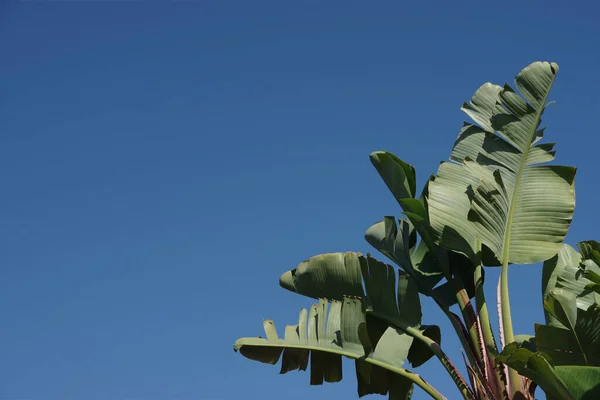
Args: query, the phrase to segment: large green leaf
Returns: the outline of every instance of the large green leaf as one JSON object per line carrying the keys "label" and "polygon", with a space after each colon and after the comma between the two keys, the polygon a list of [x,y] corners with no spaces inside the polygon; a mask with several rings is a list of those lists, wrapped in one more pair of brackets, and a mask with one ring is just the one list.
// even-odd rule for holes
{"label": "large green leaf", "polygon": [[[570,366],[558,366],[554,368],[556,373],[567,387],[575,400],[595,400],[600,399],[600,367]],[[553,396],[548,396],[548,400],[555,400]]]}
{"label": "large green leaf", "polygon": [[586,310],[575,308],[574,299],[567,296],[557,298],[556,294],[551,293],[546,301],[549,305],[548,311],[567,328],[561,328],[554,325],[536,325],[536,348],[548,354],[553,360],[555,365],[577,365],[600,366],[600,306],[592,305]]}
{"label": "large green leaf", "polygon": [[411,397],[413,383],[417,384],[437,400],[444,398],[418,376],[404,369],[403,365],[409,353],[413,338],[405,333],[390,327],[377,332],[368,327],[363,301],[357,298],[345,298],[341,301],[333,301],[327,313],[328,303],[324,300],[312,306],[309,313],[305,308],[301,310],[298,326],[286,326],[284,339],[278,337],[273,320],[264,321],[266,338],[242,338],[235,342],[234,349],[250,359],[265,363],[276,364],[283,353],[281,373],[296,370],[307,370],[310,356],[311,376],[310,381],[311,385],[318,385],[324,382],[339,382],[342,378],[342,357],[354,358],[360,396],[373,393],[388,394],[391,400],[405,400]]}
{"label": "large green leaf", "polygon": [[[284,288],[302,295],[317,299],[340,300],[347,296],[363,299],[370,310],[386,323],[380,321],[383,331],[393,324],[397,328],[420,328],[421,318],[421,305],[415,281],[405,272],[394,268],[369,256],[363,256],[359,253],[351,252],[344,253],[331,253],[314,256],[303,262],[296,268],[283,274],[280,279],[280,285]],[[409,360],[414,366],[422,364],[434,355],[427,346],[414,344]],[[438,338],[432,327],[422,329],[425,336]],[[366,292],[363,289],[363,281]]]}
{"label": "large green leaf", "polygon": [[440,165],[436,179],[430,183],[428,203],[431,226],[442,246],[476,258],[478,239],[484,246],[484,261],[486,265],[500,265],[508,263],[528,264],[543,261],[552,257],[558,252],[569,227],[574,211],[574,167],[539,165],[554,159],[553,144],[537,144],[544,132],[539,127],[548,95],[558,70],[558,65],[537,61],[521,71],[516,78],[516,85],[524,97],[519,96],[510,86],[483,85],[463,109],[478,125],[466,124],[461,131],[453,149],[451,160]]}
{"label": "large green leaf", "polygon": [[545,354],[539,352],[535,352],[520,346],[516,343],[510,343],[505,346],[501,354],[496,357],[496,361],[503,363],[515,370],[521,375],[529,378],[544,390],[547,395],[551,395],[554,400],[574,400],[574,398],[567,388],[565,384],[557,374],[548,358]]}
{"label": "large green leaf", "polygon": [[549,325],[535,324],[535,344],[536,350],[542,351],[550,357],[556,365],[585,365],[586,363],[575,337],[571,331],[567,329]]}

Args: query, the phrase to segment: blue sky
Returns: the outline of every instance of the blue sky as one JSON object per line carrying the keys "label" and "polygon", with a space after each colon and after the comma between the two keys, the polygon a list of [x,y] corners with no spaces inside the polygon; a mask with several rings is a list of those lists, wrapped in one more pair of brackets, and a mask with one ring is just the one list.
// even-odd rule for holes
{"label": "blue sky", "polygon": [[[279,376],[277,367],[254,363],[231,351],[236,337],[262,335],[262,319],[274,318],[281,332],[310,301],[283,291],[277,284],[279,275],[311,255],[336,251],[370,251],[363,239],[365,229],[384,215],[399,215],[399,209],[370,164],[368,154],[375,150],[389,150],[417,166],[419,187],[447,156],[464,118],[458,107],[485,81],[502,83],[535,60],[555,61],[562,67],[551,97],[557,102],[546,112],[547,140],[558,142],[557,162],[578,166],[576,215],[567,242],[599,238],[597,124],[600,102],[598,6],[591,2],[503,2],[493,6],[439,2],[402,4],[390,1],[196,1],[6,1],[0,7],[0,186],[0,399],[78,400],[83,399],[163,400],[305,399],[356,398],[354,370],[347,368],[345,382],[310,388],[308,374],[300,372]],[[515,333],[532,333],[534,321],[542,321],[539,266],[513,267],[510,274]],[[434,360],[417,371],[452,400],[459,395]],[[448,327],[440,312],[425,300],[424,322]],[[457,341],[447,334],[441,344],[460,363]],[[498,270],[489,270],[488,297],[493,300]]]}

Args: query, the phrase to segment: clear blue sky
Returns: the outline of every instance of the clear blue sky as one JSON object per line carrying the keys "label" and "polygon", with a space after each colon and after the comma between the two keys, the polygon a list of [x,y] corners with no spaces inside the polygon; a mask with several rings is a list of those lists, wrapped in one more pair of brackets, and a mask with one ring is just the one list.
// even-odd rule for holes
{"label": "clear blue sky", "polygon": [[[73,400],[195,400],[356,398],[354,371],[347,368],[345,383],[309,387],[309,374],[298,372],[279,377],[277,367],[254,363],[231,351],[236,337],[262,335],[262,319],[274,317],[281,332],[311,300],[286,293],[277,285],[279,275],[313,254],[336,251],[370,251],[363,239],[365,229],[384,215],[399,215],[398,207],[370,164],[367,154],[380,149],[391,151],[417,166],[419,186],[447,155],[465,116],[458,109],[485,80],[503,84],[533,60],[555,61],[562,67],[551,98],[557,102],[546,112],[547,140],[558,142],[558,162],[578,166],[576,216],[567,242],[600,237],[598,162],[600,30],[598,5],[589,2],[501,2],[495,7],[457,2],[341,1],[7,1],[0,6],[0,394],[0,399]],[[510,270],[516,333],[532,333],[533,321],[541,321],[539,265]],[[417,371],[454,400],[459,396],[437,363],[432,362]],[[449,326],[426,300],[424,322]],[[448,334],[442,344],[460,364],[457,342]],[[498,270],[489,273],[489,297],[492,302]]]}

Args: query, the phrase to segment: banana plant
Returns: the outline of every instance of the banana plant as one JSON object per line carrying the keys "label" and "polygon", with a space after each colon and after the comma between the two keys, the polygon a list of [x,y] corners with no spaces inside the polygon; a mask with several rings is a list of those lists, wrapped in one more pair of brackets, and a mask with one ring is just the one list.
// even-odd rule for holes
{"label": "banana plant", "polygon": [[[415,168],[391,153],[382,151],[370,153],[371,162],[403,211],[401,217],[387,216],[366,230],[365,239],[392,264],[355,252],[321,254],[312,257],[280,276],[280,287],[319,302],[301,310],[297,325],[286,326],[282,339],[277,333],[273,320],[264,321],[265,338],[242,338],[234,343],[234,350],[251,359],[275,365],[281,359],[281,373],[310,368],[310,385],[342,380],[342,356],[354,360],[359,397],[368,394],[388,395],[391,400],[409,400],[416,386],[434,400],[447,398],[413,370],[433,359],[442,364],[464,400],[533,400],[536,388],[541,388],[549,400],[590,400],[600,398],[600,245],[593,241],[579,243],[579,252],[563,242],[573,217],[575,168],[550,164],[555,155],[552,143],[540,143],[544,130],[540,124],[558,69],[556,63],[536,62],[523,69],[514,79],[518,92],[509,85],[483,84],[461,109],[473,120],[463,125],[453,147],[449,161],[441,163],[436,175],[431,175],[418,194]],[[515,335],[512,328],[508,284],[508,266],[543,262],[542,293],[546,324],[534,324],[535,335]],[[449,320],[465,354],[465,377],[443,350],[439,326],[423,323],[420,296],[430,296]],[[501,267],[498,295],[499,332],[493,331],[484,290],[485,268]],[[458,304],[459,314],[450,308]]]}

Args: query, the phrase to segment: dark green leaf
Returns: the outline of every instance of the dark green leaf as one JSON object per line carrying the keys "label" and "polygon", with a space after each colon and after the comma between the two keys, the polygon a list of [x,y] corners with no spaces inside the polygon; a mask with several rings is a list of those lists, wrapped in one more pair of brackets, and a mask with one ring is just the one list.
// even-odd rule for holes
{"label": "dark green leaf", "polygon": [[[558,366],[554,369],[556,373],[565,384],[573,396],[574,400],[596,400],[600,399],[600,367],[570,366]],[[553,396],[549,396],[547,400],[554,400]]]}
{"label": "dark green leaf", "polygon": [[548,358],[543,353],[533,352],[514,343],[507,344],[502,352],[496,359],[497,362],[503,363],[514,369],[521,375],[531,379],[544,390],[545,394],[551,394],[557,400],[575,400],[572,396],[561,379],[556,373]]}
{"label": "dark green leaf", "polygon": [[389,152],[378,151],[371,153],[370,158],[372,163],[398,202],[406,198],[414,198],[416,194],[416,173],[414,167],[405,162]]}
{"label": "dark green leaf", "polygon": [[[420,341],[414,341],[409,351],[408,360],[411,364],[413,368],[415,368],[425,363],[434,355],[431,351],[427,345]],[[422,325],[420,329],[423,335],[427,336],[433,340],[437,343],[441,345],[441,332],[439,326],[435,325]]]}
{"label": "dark green leaf", "polygon": [[536,324],[536,341],[537,349],[546,353],[551,357],[555,365],[581,365],[600,366],[600,307],[592,306],[585,310],[577,309],[576,323],[573,329],[565,329],[554,326]]}
{"label": "dark green leaf", "polygon": [[600,267],[600,243],[596,241],[591,240],[589,241],[584,241],[577,244],[584,259],[590,260]]}

